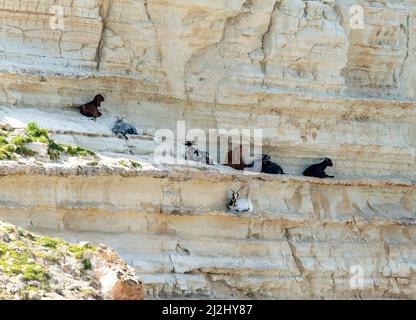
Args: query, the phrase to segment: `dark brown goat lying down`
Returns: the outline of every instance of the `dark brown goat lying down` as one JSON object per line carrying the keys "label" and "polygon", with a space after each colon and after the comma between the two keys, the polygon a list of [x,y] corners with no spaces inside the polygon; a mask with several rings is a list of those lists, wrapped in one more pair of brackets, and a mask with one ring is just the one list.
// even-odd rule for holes
{"label": "dark brown goat lying down", "polygon": [[81,114],[87,117],[97,118],[101,116],[103,114],[97,109],[101,107],[101,102],[104,102],[104,97],[100,94],[99,94],[95,96],[95,97],[92,101],[86,104],[81,106],[80,109]]}
{"label": "dark brown goat lying down", "polygon": [[[242,145],[240,145],[239,148],[236,148],[232,150],[229,150],[227,154],[227,161],[225,165],[230,167],[236,170],[244,170],[244,168],[250,167],[254,167],[254,162],[250,164],[246,164],[243,159],[243,154]],[[237,163],[233,163],[233,159],[235,162],[238,160],[240,161]]]}

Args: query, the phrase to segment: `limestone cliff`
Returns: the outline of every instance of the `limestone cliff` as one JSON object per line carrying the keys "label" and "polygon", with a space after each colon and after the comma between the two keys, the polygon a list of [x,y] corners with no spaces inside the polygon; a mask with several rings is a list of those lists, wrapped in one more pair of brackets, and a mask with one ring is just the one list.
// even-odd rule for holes
{"label": "limestone cliff", "polygon": [[[103,160],[95,164],[1,162],[0,215],[17,224],[76,240],[100,241],[113,246],[143,277],[148,297],[334,298],[416,298],[415,216],[416,212],[416,72],[416,1],[286,0],[5,0],[0,2],[0,117],[19,129],[32,120],[49,129],[57,141],[77,144],[95,151]],[[152,134],[160,128],[176,129],[177,120],[185,120],[187,128],[209,129],[258,128],[263,129],[263,148],[289,175],[277,177],[229,170],[220,166],[154,164],[152,156],[156,146]],[[227,191],[241,186],[254,202],[256,212],[236,216],[226,211]],[[336,165],[330,171],[337,177],[333,182],[300,177],[305,167],[323,156],[331,157]],[[88,101],[98,92],[105,94],[104,116],[95,122],[82,118],[73,106]],[[145,134],[126,141],[119,139],[110,132],[115,115],[124,116],[144,130]],[[363,10],[363,29],[350,28],[351,6],[359,4]],[[63,28],[50,28],[57,15],[49,10],[53,6],[63,6]],[[121,168],[113,163],[125,158],[140,161],[142,169]],[[362,282],[357,289],[352,283],[358,277]]]}

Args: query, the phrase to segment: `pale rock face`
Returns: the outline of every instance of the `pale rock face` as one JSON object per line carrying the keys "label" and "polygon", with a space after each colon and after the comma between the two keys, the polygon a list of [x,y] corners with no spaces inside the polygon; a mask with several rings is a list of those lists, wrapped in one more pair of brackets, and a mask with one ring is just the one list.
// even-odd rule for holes
{"label": "pale rock face", "polygon": [[[39,167],[1,163],[0,215],[18,224],[61,235],[71,240],[86,240],[103,242],[117,249],[142,277],[147,297],[334,298],[415,298],[414,216],[416,211],[416,71],[416,0],[359,1],[364,13],[362,30],[351,28],[351,6],[358,4],[352,0],[311,1],[283,0],[62,0],[64,29],[50,29],[50,22],[57,17],[49,11],[56,1],[48,0],[0,0],[0,115],[3,129],[22,128],[31,120],[50,130],[53,138],[62,143],[78,144],[108,157],[128,157],[149,163],[135,176],[112,167],[83,167],[52,163]],[[189,167],[157,165],[151,161],[156,145],[152,135],[159,129],[176,129],[178,120],[186,120],[186,129],[263,129],[263,150],[288,173],[280,177],[257,176],[251,172],[237,173],[222,167]],[[254,213],[238,217],[225,210],[226,196],[230,189],[244,187],[255,208]],[[334,181],[301,178],[303,169],[324,157],[331,157],[335,165],[326,172],[337,177]],[[112,135],[111,128],[116,116],[121,116],[148,134],[125,141]],[[90,100],[98,93],[104,94],[103,117],[94,122],[80,116],[75,107]],[[102,280],[110,292],[131,294],[129,287],[118,288],[116,276],[109,271]],[[351,289],[351,277],[358,272],[364,267],[363,289]]]}
{"label": "pale rock face", "polygon": [[268,85],[296,82],[308,82],[329,89],[338,88],[344,84],[344,79],[340,74],[347,61],[348,42],[346,32],[339,23],[340,18],[336,13],[333,7],[317,1],[302,1],[282,1],[277,4],[271,18],[271,23],[269,31],[265,36],[265,55],[264,66]]}
{"label": "pale rock face", "polygon": [[415,75],[409,71],[414,60],[414,1],[399,2],[391,1],[364,1],[360,3],[364,11],[364,28],[360,30],[350,29],[350,8],[355,2],[348,0],[326,1],[305,1],[267,0],[197,1],[125,0],[121,1],[93,0],[76,2],[62,1],[64,11],[63,30],[50,28],[50,24],[57,21],[51,8],[55,2],[34,0],[22,2],[7,0],[2,2],[0,9],[2,54],[3,63],[19,63],[26,66],[58,68],[67,67],[104,74],[130,75],[150,83],[157,82],[158,91],[182,99],[234,103],[250,102],[253,91],[269,88],[281,88],[356,94],[384,95],[389,93],[405,97],[414,97]]}
{"label": "pale rock face", "polygon": [[[349,46],[348,61],[343,72],[349,86],[354,87],[362,86],[368,89],[381,88],[394,88],[402,86],[406,87],[406,81],[415,81],[402,76],[405,68],[405,63],[408,58],[413,59],[412,53],[413,49],[409,47],[414,32],[413,15],[413,8],[414,4],[412,1],[396,3],[398,1],[383,1],[375,5],[366,0],[363,4],[365,15],[365,24],[363,30],[349,30]],[[340,5],[339,8],[342,16],[347,17],[349,7]]]}
{"label": "pale rock face", "polygon": [[122,262],[115,252],[108,250],[103,250],[99,247],[98,254],[95,255],[90,252],[86,252],[85,257],[90,259],[94,269],[95,274],[101,286],[101,290],[106,297],[113,300],[144,300],[144,291],[142,283],[136,278],[134,269]]}
{"label": "pale rock face", "polygon": [[100,34],[102,27],[102,23],[99,18],[98,0],[78,1],[73,2],[69,1],[62,1],[64,11],[68,16],[64,21],[64,31],[51,29],[50,24],[52,16],[50,9],[55,5],[55,1],[49,0],[21,1],[5,0],[0,5],[0,11],[2,26],[0,32],[2,40],[2,50],[3,58],[8,59],[25,64],[32,58],[34,62],[41,61],[55,63],[66,59],[68,65],[86,67],[92,66],[95,58]]}
{"label": "pale rock face", "polygon": [[[103,167],[85,167],[79,172],[79,163],[71,166],[46,165],[42,167],[32,165],[1,168],[3,177],[0,181],[1,217],[20,225],[78,242],[88,239],[114,247],[125,261],[133,266],[143,281],[143,288],[147,297],[154,298],[178,297],[267,298],[415,298],[415,254],[413,247],[415,232],[414,218],[416,193],[414,184],[395,181],[349,180],[340,181],[290,177],[254,176],[234,173],[229,175],[212,169],[201,171],[171,167],[148,168],[140,171],[117,172],[115,168]],[[107,261],[93,262],[105,292],[123,294],[125,298],[135,294],[128,281],[121,288],[117,270],[108,267]],[[238,215],[225,209],[228,191],[245,185],[243,196],[251,199],[256,210]],[[123,274],[128,274],[132,271],[128,267]]]}

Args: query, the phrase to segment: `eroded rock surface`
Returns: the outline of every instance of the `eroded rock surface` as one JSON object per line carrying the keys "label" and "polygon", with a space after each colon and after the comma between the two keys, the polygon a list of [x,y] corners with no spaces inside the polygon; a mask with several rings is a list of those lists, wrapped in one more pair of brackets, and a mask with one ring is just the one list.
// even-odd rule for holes
{"label": "eroded rock surface", "polygon": [[[65,68],[132,77],[146,87],[146,82],[153,83],[158,92],[183,99],[189,98],[211,102],[237,102],[252,101],[254,92],[277,87],[281,88],[333,92],[363,93],[383,96],[394,94],[405,97],[414,97],[415,74],[410,71],[414,58],[414,1],[360,1],[364,14],[364,29],[350,29],[350,8],[355,2],[347,0],[323,1],[254,0],[210,1],[206,0],[186,2],[176,0],[162,1],[158,0],[124,1],[99,0],[77,1],[20,1],[6,0],[1,3],[0,11],[2,48],[2,63],[10,65],[19,63],[25,66],[39,67],[38,63],[44,63],[54,71]],[[50,28],[57,21],[51,8],[55,5],[62,5],[64,11],[63,30]]]}
{"label": "eroded rock surface", "polygon": [[[0,115],[7,129],[22,128],[31,120],[50,130],[57,142],[74,144],[96,151],[101,160],[94,163],[74,161],[52,163],[2,161],[0,167],[0,215],[17,224],[77,241],[93,240],[111,245],[144,279],[146,297],[305,298],[415,298],[415,284],[416,144],[415,1],[360,1],[364,14],[363,29],[352,29],[350,24],[352,0],[311,1],[291,0],[89,0],[77,1],[5,0],[0,3]],[[152,136],[159,128],[176,130],[177,120],[185,120],[187,128],[214,129],[263,129],[263,150],[289,174],[277,177],[234,172],[221,166],[209,167],[196,165],[168,166],[155,164],[152,157],[156,146]],[[227,211],[225,206],[228,190],[241,187],[252,200],[256,211],[239,217]],[[305,168],[323,157],[331,157],[335,165],[329,172],[337,177],[333,182],[299,177]],[[98,93],[105,94],[103,117],[94,122],[80,116],[75,106],[90,100]],[[146,133],[126,141],[119,139],[110,132],[116,116],[124,116]],[[62,5],[64,9],[64,30],[50,28],[52,5]],[[129,284],[107,290],[136,297]],[[144,167],[135,168],[119,165],[125,159],[139,161]],[[104,282],[115,278],[111,271]]]}

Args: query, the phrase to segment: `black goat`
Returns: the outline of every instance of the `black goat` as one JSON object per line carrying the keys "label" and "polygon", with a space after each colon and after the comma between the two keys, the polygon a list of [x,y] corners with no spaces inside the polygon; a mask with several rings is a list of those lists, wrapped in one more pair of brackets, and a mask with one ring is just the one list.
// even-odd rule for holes
{"label": "black goat", "polygon": [[320,163],[312,165],[306,169],[303,173],[304,176],[314,177],[321,178],[334,178],[334,176],[330,176],[325,173],[325,169],[328,167],[333,167],[332,159],[326,158]]}
{"label": "black goat", "polygon": [[282,168],[282,167],[277,164],[272,162],[270,156],[266,154],[264,154],[262,158],[262,170],[261,172],[269,174],[285,174]]}

